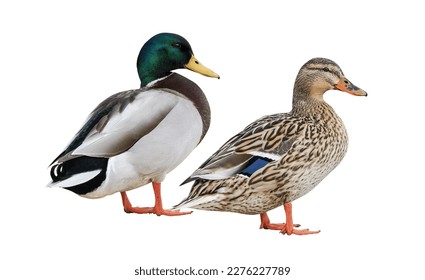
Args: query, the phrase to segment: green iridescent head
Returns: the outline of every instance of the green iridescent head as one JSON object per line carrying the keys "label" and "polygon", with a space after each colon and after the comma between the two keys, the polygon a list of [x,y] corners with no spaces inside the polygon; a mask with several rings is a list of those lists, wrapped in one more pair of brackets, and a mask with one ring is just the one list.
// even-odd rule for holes
{"label": "green iridescent head", "polygon": [[161,33],[154,36],[146,42],[140,51],[137,62],[137,68],[142,88],[151,82],[169,75],[172,70],[185,68],[209,77],[220,78],[217,74],[212,71],[198,62],[194,55],[191,47],[188,41],[180,35],[169,33]]}

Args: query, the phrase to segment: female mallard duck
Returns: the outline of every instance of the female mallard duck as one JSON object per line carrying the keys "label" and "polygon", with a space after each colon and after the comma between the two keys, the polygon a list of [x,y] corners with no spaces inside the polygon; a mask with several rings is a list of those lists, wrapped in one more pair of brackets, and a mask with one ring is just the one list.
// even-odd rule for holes
{"label": "female mallard duck", "polygon": [[[65,150],[53,161],[50,172],[52,181],[48,186],[64,188],[86,198],[100,198],[120,191],[124,208],[127,213],[154,213],[158,215],[181,215],[189,212],[163,210],[160,189],[161,183],[169,172],[179,165],[200,142],[208,130],[210,122],[210,110],[208,102],[202,90],[194,83],[188,79],[171,71],[175,69],[186,68],[209,77],[220,78],[217,74],[199,63],[193,54],[191,47],[187,40],[177,34],[161,33],[148,40],[142,48],[138,56],[137,67],[141,83],[141,89],[124,91],[111,96],[98,105],[90,115],[85,123]],[[132,207],[125,192],[147,184],[152,182],[155,195],[155,206],[147,208]]]}
{"label": "female mallard duck", "polygon": [[[366,92],[355,86],[345,78],[341,69],[335,62],[324,58],[313,58],[301,67],[295,82],[293,96],[293,107],[291,112],[266,116],[257,120],[229,140],[183,183],[196,180],[188,197],[175,207],[176,209],[189,208],[217,211],[227,211],[248,214],[260,214],[261,222],[260,228],[279,230],[284,234],[305,234],[318,233],[318,231],[300,230],[294,228],[291,202],[309,192],[338,165],[346,153],[348,142],[347,132],[341,120],[332,108],[322,98],[326,91],[335,89],[359,96],[367,96]],[[283,204],[286,214],[286,224],[271,224],[266,212]]]}

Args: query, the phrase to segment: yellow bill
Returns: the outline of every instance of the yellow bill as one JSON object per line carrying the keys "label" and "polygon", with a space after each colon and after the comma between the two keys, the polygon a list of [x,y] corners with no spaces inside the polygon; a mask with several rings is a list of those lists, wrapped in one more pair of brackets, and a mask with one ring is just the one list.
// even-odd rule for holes
{"label": "yellow bill", "polygon": [[203,75],[209,77],[218,78],[219,80],[220,76],[199,62],[193,54],[189,62],[184,66],[188,69]]}

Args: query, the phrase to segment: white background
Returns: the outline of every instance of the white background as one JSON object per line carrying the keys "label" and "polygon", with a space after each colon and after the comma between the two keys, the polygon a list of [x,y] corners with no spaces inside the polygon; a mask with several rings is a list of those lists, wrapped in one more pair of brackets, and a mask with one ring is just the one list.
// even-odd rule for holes
{"label": "white background", "polygon": [[[16,1],[0,4],[1,180],[0,211],[1,218],[0,241],[0,279],[160,279],[136,276],[133,270],[139,267],[182,268],[218,268],[226,279],[246,279],[240,276],[225,276],[228,266],[289,266],[292,272],[286,277],[251,276],[247,279],[360,279],[424,279],[423,261],[424,255],[423,151],[424,51],[424,18],[422,6],[413,1],[350,1],[218,1],[162,1]],[[199,211],[184,217],[124,214],[119,194],[96,200],[81,198],[66,190],[45,188],[50,179],[47,166],[63,149],[80,127],[88,114],[96,105],[111,94],[140,86],[135,65],[139,49],[151,36],[164,31],[177,33],[187,38],[200,62],[222,75],[220,80],[207,78],[186,70],[177,71],[199,84],[206,94],[212,108],[212,124],[204,141],[163,183],[163,202],[167,208],[181,201],[189,193],[190,185],[177,186],[226,140],[260,116],[291,110],[292,86],[301,65],[311,58],[319,56],[329,58],[338,63],[351,81],[369,93],[367,98],[353,96],[337,91],[330,91],[324,96],[344,120],[350,136],[350,149],[340,166],[312,192],[293,203],[294,222],[313,230],[322,229],[321,234],[309,236],[284,236],[275,231],[259,230],[259,216]],[[153,205],[152,187],[146,186],[128,193],[134,205],[145,206]],[[284,222],[283,207],[269,212],[272,222]],[[215,277],[194,277],[190,279],[216,279]],[[166,279],[189,279],[185,276]]]}

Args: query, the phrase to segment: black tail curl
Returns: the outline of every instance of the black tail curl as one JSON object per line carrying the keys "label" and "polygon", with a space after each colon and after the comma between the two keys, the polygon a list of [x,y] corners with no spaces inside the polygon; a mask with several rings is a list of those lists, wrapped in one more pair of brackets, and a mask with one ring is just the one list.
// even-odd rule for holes
{"label": "black tail curl", "polygon": [[75,175],[96,170],[100,170],[100,173],[91,179],[87,181],[80,184],[64,188],[82,196],[83,195],[93,191],[99,187],[106,178],[106,172],[109,158],[101,158],[93,157],[83,156],[75,158],[59,163],[55,164],[51,167],[50,174],[53,182],[58,182],[66,180]]}

